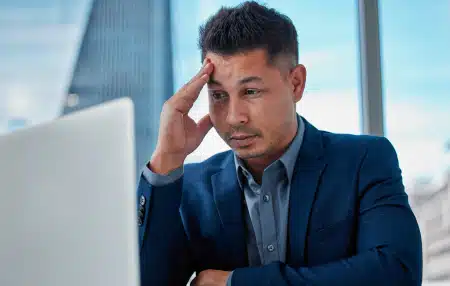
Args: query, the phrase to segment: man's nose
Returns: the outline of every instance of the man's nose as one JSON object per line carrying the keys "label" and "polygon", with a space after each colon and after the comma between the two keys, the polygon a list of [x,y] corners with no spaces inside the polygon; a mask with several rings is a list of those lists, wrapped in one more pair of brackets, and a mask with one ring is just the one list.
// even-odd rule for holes
{"label": "man's nose", "polygon": [[229,125],[233,126],[237,126],[246,124],[248,121],[248,112],[246,106],[246,105],[243,101],[238,98],[231,96],[229,102],[227,116],[226,120]]}

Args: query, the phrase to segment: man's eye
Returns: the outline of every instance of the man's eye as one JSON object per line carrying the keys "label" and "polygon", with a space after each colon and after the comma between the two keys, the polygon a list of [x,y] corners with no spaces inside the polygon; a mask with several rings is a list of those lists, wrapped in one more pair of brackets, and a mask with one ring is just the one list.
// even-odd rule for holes
{"label": "man's eye", "polygon": [[260,90],[254,89],[247,89],[246,91],[246,95],[258,95],[260,92]]}
{"label": "man's eye", "polygon": [[226,97],[226,93],[222,92],[211,92],[211,97],[215,100],[221,100],[225,98]]}

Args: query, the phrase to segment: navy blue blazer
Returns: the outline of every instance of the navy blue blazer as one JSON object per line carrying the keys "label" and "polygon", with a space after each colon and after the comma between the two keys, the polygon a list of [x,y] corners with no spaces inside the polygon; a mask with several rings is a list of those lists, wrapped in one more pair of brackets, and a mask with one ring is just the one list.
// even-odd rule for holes
{"label": "navy blue blazer", "polygon": [[145,198],[143,219],[139,228],[141,286],[158,285],[185,285],[193,272],[211,269],[233,271],[232,286],[257,285],[365,285],[422,285],[422,255],[421,236],[416,219],[410,207],[403,183],[396,153],[390,142],[382,137],[335,134],[318,130],[305,120],[305,134],[294,172],[289,203],[288,238],[286,263],[276,262],[260,267],[248,267],[248,258],[246,248],[243,195],[238,183],[231,150],[218,154],[203,162],[185,165],[183,177],[171,184],[161,187],[151,186],[144,178],[140,179],[137,195]]}

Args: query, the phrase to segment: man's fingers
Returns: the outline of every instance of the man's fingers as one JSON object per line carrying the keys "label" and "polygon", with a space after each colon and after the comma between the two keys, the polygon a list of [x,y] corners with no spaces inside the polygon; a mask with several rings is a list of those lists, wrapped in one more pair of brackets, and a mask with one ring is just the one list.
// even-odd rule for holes
{"label": "man's fingers", "polygon": [[174,108],[183,114],[187,114],[192,107],[199,96],[201,90],[203,86],[207,83],[209,79],[209,75],[205,74],[205,75],[201,77],[195,81],[185,88],[181,90],[172,98],[170,100]]}
{"label": "man's fingers", "polygon": [[184,89],[185,93],[185,94],[182,95],[191,96],[197,94],[201,91],[202,87],[207,83],[211,74],[213,70],[213,64],[211,63],[207,63],[198,76],[194,77],[192,81],[186,85]]}
{"label": "man's fingers", "polygon": [[213,64],[208,62],[207,61],[207,65],[203,66],[199,73],[195,76],[186,84],[180,90],[175,96],[180,97],[191,97],[196,95],[191,93],[194,92],[200,92],[201,88],[206,84],[213,70]]}
{"label": "man's fingers", "polygon": [[194,103],[197,99],[203,86],[208,82],[210,74],[212,73],[213,67],[211,63],[208,63],[202,71],[201,76],[194,78],[190,83],[186,85],[181,89],[173,96],[169,100],[170,103],[175,109],[184,114],[187,114],[192,107]]}
{"label": "man's fingers", "polygon": [[194,81],[199,78],[206,73],[207,73],[208,69],[210,69],[209,65],[207,68],[208,63],[209,64],[211,65],[210,61],[207,59],[205,59],[202,65],[202,66],[196,75],[192,78],[191,79],[186,85],[188,85]]}
{"label": "man's fingers", "polygon": [[191,83],[190,85],[186,86],[185,94],[184,95],[190,98],[197,98],[200,92],[203,87],[209,80],[210,75],[208,74],[203,74],[202,76]]}
{"label": "man's fingers", "polygon": [[201,118],[197,124],[197,129],[199,133],[200,139],[203,140],[206,135],[212,127],[213,125],[210,118],[209,114],[208,114]]}

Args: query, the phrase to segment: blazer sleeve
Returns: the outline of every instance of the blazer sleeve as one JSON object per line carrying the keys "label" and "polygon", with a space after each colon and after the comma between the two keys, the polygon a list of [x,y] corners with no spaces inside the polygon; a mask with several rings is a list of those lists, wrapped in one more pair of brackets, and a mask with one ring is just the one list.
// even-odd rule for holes
{"label": "blazer sleeve", "polygon": [[189,252],[188,242],[179,211],[182,193],[183,176],[181,176],[173,182],[167,181],[167,184],[160,184],[156,186],[149,183],[146,177],[143,174],[140,179],[137,192],[138,198],[138,216],[139,234],[140,266],[141,286],[160,285],[186,285],[193,272],[193,266],[191,262],[191,256]]}
{"label": "blazer sleeve", "polygon": [[415,217],[410,207],[403,183],[396,153],[390,142],[384,138],[376,138],[369,141],[367,149],[359,169],[359,211],[357,241],[357,255],[342,260],[319,266],[294,268],[282,263],[274,263],[261,267],[236,269],[233,273],[232,280],[232,286],[255,285],[341,285],[351,286],[364,285],[421,285],[422,277],[422,248],[420,231]]}

